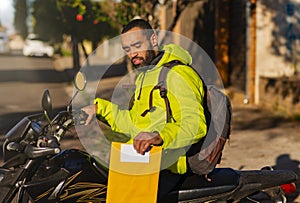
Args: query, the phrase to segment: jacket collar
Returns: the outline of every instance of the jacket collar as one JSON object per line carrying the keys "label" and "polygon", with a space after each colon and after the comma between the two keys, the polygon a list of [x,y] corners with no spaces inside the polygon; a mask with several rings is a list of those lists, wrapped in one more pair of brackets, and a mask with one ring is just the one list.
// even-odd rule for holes
{"label": "jacket collar", "polygon": [[138,68],[139,71],[143,72],[154,69],[159,62],[162,58],[164,54],[164,50],[160,50],[162,51],[159,51],[155,58],[151,61],[149,65],[142,67]]}
{"label": "jacket collar", "polygon": [[164,54],[164,51],[162,50],[160,51],[159,51],[156,57],[151,61],[150,65],[157,65],[159,61],[160,61]]}

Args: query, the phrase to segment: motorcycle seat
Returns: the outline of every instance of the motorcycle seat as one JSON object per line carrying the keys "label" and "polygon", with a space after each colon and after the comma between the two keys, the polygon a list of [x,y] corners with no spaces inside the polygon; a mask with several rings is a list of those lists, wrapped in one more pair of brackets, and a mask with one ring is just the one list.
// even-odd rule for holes
{"label": "motorcycle seat", "polygon": [[240,177],[238,173],[232,169],[228,168],[215,168],[207,177],[203,175],[191,174],[186,175],[182,182],[177,188],[168,195],[168,201],[173,202],[172,199],[175,200],[175,198],[178,202],[183,201],[200,200],[202,201],[210,197],[229,193],[235,189],[239,184],[239,177]]}

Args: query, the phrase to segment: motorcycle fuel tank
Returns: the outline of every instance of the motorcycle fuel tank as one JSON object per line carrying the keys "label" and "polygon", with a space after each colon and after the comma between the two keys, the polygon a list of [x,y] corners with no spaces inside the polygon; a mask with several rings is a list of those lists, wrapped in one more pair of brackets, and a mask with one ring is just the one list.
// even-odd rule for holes
{"label": "motorcycle fuel tank", "polygon": [[75,149],[70,150],[66,150],[55,156],[49,160],[45,161],[29,183],[25,186],[32,199],[36,202],[79,202],[96,202],[105,202],[107,185],[107,170],[97,162],[93,157],[86,153]]}

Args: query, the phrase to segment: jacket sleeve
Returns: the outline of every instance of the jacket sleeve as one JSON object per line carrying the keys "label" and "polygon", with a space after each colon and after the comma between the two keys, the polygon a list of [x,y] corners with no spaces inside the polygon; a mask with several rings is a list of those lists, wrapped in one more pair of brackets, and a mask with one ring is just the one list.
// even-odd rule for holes
{"label": "jacket sleeve", "polygon": [[168,93],[167,93],[170,103],[174,119],[176,120],[176,122],[166,123],[160,132],[159,132],[164,141],[163,148],[176,148],[185,147],[199,141],[203,137],[204,137],[207,131],[203,105],[204,91],[203,85],[202,81],[196,72],[190,68],[185,66],[180,65],[172,68],[169,72],[167,78],[167,87]]}
{"label": "jacket sleeve", "polygon": [[118,105],[114,104],[111,102],[104,99],[98,98],[94,99],[94,104],[97,104],[97,110],[96,115],[99,119],[103,121],[103,120],[108,124],[109,124],[112,130],[118,132],[126,134],[130,134],[130,133],[132,129],[133,125],[131,121],[130,114],[129,110],[121,110]]}

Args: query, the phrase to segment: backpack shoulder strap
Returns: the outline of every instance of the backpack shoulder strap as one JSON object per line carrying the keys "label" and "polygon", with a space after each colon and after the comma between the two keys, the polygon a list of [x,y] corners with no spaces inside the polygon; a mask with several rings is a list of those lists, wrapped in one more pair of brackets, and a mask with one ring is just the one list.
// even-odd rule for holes
{"label": "backpack shoulder strap", "polygon": [[171,68],[172,68],[177,65],[184,65],[188,66],[193,70],[194,70],[201,80],[203,84],[204,92],[205,95],[204,98],[205,101],[203,103],[204,109],[204,113],[207,120],[210,120],[211,116],[207,106],[207,97],[208,99],[207,93],[208,95],[207,87],[202,78],[199,74],[191,65],[187,65],[182,62],[178,60],[173,60],[163,65],[163,66],[160,73],[158,81],[158,89],[157,87],[155,88],[160,90],[160,96],[165,99],[167,113],[166,118],[167,122],[170,122],[171,119],[176,122],[174,118],[173,117],[172,112],[169,101],[167,97],[167,88],[166,81],[167,75]]}
{"label": "backpack shoulder strap", "polygon": [[175,123],[176,121],[172,115],[172,111],[171,109],[169,100],[167,96],[167,88],[166,81],[167,75],[171,68],[172,68],[177,65],[183,65],[183,63],[181,61],[177,60],[173,60],[163,65],[163,66],[160,72],[158,80],[158,85],[156,86],[159,86],[160,94],[161,98],[163,98],[165,102],[166,108],[166,122],[170,122],[171,120],[172,119]]}
{"label": "backpack shoulder strap", "polygon": [[168,73],[170,69],[177,65],[184,65],[181,61],[177,60],[172,60],[174,61],[171,61],[163,65],[162,69],[159,76],[158,82],[161,83],[159,82],[164,82],[164,83],[166,82],[166,78]]}
{"label": "backpack shoulder strap", "polygon": [[163,98],[166,106],[166,123],[171,122],[172,119],[175,123],[176,121],[172,115],[172,111],[171,109],[169,100],[167,96],[166,80],[169,70],[176,65],[183,65],[183,63],[182,62],[178,60],[173,60],[175,61],[171,61],[163,65],[160,72],[157,85],[154,86],[150,93],[149,100],[149,107],[140,115],[144,117],[149,112],[151,112],[155,110],[155,108],[153,105],[153,91],[157,89],[159,89],[161,98]]}

